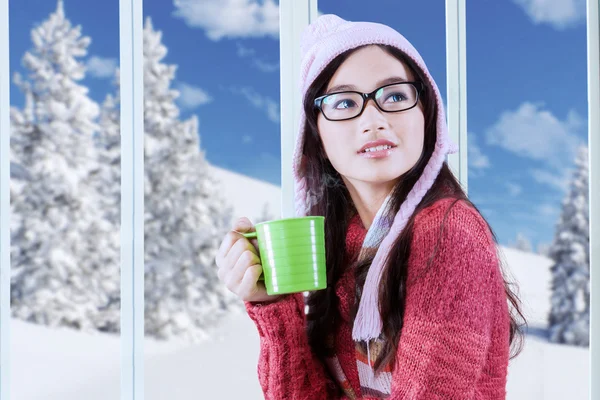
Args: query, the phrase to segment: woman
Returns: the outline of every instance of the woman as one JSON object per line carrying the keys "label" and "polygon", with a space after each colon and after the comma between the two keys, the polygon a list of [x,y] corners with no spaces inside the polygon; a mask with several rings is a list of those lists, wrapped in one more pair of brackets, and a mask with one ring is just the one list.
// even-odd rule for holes
{"label": "woman", "polygon": [[247,312],[258,328],[261,344],[258,374],[266,399],[499,399],[504,398],[510,345],[523,335],[507,303],[507,299],[522,319],[518,300],[504,280],[494,234],[475,206],[471,203],[445,163],[445,154],[457,151],[448,136],[441,95],[419,54],[403,36],[383,24],[345,21],[334,15],[323,15],[305,30],[302,41],[301,91],[304,103],[294,160],[297,215],[325,215],[328,289],[309,293],[306,305],[302,294],[268,296],[259,277],[262,270],[256,248],[239,233],[254,230],[251,221],[241,218],[224,238],[217,257],[220,279],[245,302]]}

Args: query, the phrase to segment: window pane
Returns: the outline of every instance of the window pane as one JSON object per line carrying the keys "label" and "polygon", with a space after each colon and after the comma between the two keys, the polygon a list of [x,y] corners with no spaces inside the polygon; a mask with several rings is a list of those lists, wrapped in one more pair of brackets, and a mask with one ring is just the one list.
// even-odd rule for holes
{"label": "window pane", "polygon": [[564,12],[547,4],[521,6],[511,2],[467,2],[469,195],[495,230],[505,256],[508,270],[515,277],[529,327],[523,352],[510,362],[507,388],[509,399],[587,399],[589,387],[589,248],[588,225],[587,107],[585,6],[583,1]]}
{"label": "window pane", "polygon": [[120,381],[120,309],[120,243],[120,158],[118,89],[119,29],[118,1],[92,2],[55,2],[25,0],[10,3],[10,65],[13,76],[11,90],[11,303],[12,322],[11,359],[11,398],[26,399],[54,398],[69,399],[97,399],[118,398]]}
{"label": "window pane", "polygon": [[248,20],[253,14],[239,8],[236,2],[225,1],[217,8],[192,6],[193,2],[147,2],[144,6],[144,37],[145,243],[145,395],[147,399],[161,399],[169,395],[182,399],[196,399],[201,392],[203,397],[261,399],[262,395],[256,376],[258,337],[256,329],[245,314],[242,302],[231,295],[219,281],[215,261],[216,252],[234,217],[246,216],[256,222],[277,217],[280,210],[279,48],[277,7],[268,2],[258,6],[266,19],[262,22]]}

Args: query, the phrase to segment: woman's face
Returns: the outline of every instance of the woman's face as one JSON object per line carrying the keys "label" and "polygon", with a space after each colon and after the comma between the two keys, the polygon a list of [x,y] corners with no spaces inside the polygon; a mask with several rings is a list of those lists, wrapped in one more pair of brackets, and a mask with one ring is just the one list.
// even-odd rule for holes
{"label": "woman's face", "polygon": [[[333,166],[347,182],[356,187],[369,184],[393,186],[400,176],[412,168],[419,159],[423,149],[424,137],[424,117],[421,102],[416,106],[408,110],[392,113],[380,111],[371,98],[361,115],[353,119],[342,121],[328,121],[322,113],[318,114],[317,125],[326,155]],[[403,80],[412,82],[415,78],[406,65],[377,46],[367,46],[352,53],[341,65],[333,76],[324,94],[346,90],[353,90],[365,93],[369,93],[388,83],[393,83]],[[360,150],[378,140],[386,140],[393,148],[376,152]],[[345,86],[341,89],[336,89],[341,85]]]}

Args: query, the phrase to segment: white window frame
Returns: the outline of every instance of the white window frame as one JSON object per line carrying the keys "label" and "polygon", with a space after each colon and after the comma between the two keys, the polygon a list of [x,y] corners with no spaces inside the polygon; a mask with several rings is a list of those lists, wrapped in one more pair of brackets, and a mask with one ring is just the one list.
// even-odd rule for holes
{"label": "white window frame", "polygon": [[600,0],[587,0],[586,12],[587,20],[587,58],[588,72],[587,76],[588,92],[588,140],[589,162],[589,218],[590,240],[590,350],[589,354],[590,372],[590,380],[589,399],[600,399],[600,135],[600,31],[599,27],[600,11]]}
{"label": "white window frame", "polygon": [[446,64],[447,86],[447,118],[449,135],[453,142],[458,144],[458,152],[447,156],[449,167],[461,184],[464,190],[468,195],[467,122],[467,110],[466,61],[466,9],[465,0],[446,0],[445,5],[446,31]]}
{"label": "white window frame", "polygon": [[9,34],[8,0],[0,0],[0,400],[8,400],[10,395],[10,320],[11,316],[10,303],[10,166],[10,93]]}
{"label": "white window frame", "polygon": [[143,0],[120,0],[120,86],[121,160],[121,330],[121,400],[144,400],[144,214],[144,131],[143,98],[144,93],[143,78]]}

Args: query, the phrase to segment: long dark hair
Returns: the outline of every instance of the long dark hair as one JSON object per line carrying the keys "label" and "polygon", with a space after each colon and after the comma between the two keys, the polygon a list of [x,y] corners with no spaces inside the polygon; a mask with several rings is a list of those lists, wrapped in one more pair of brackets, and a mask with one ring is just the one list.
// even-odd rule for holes
{"label": "long dark hair", "polygon": [[[308,90],[303,107],[307,120],[304,133],[305,139],[303,151],[306,158],[304,164],[309,195],[312,200],[308,214],[325,216],[326,249],[331,249],[326,254],[328,287],[324,290],[311,292],[308,297],[307,330],[310,346],[320,359],[330,356],[326,340],[333,331],[338,317],[338,305],[335,287],[344,269],[345,239],[348,222],[355,209],[347,189],[340,176],[327,158],[317,128],[317,111],[313,105],[313,99],[323,94],[331,78],[340,65],[358,48],[354,48],[336,57],[315,80]],[[422,210],[440,199],[449,197],[455,199],[452,205],[460,200],[465,201],[481,214],[475,205],[469,200],[460,184],[444,161],[438,177],[420,202],[393,246],[384,269],[379,290],[380,315],[383,325],[384,346],[374,364],[376,371],[388,363],[394,363],[403,323],[405,304],[407,270],[415,216]],[[389,213],[395,215],[423,171],[433,153],[436,140],[436,123],[437,107],[434,90],[417,64],[398,49],[384,45],[376,45],[409,67],[416,78],[425,84],[425,89],[420,98],[424,110],[425,128],[423,152],[414,167],[402,175],[394,188]],[[522,329],[526,322],[521,310],[519,298],[511,287],[516,284],[506,281],[504,268],[502,268],[506,297],[513,307],[510,311],[510,330],[511,360],[522,351],[524,336]],[[356,267],[356,284],[359,289],[363,286],[372,258]],[[486,221],[496,245],[496,235]],[[353,312],[355,313],[359,299],[358,290]],[[501,266],[503,258],[496,246]],[[517,314],[523,320],[522,325],[517,321]]]}

